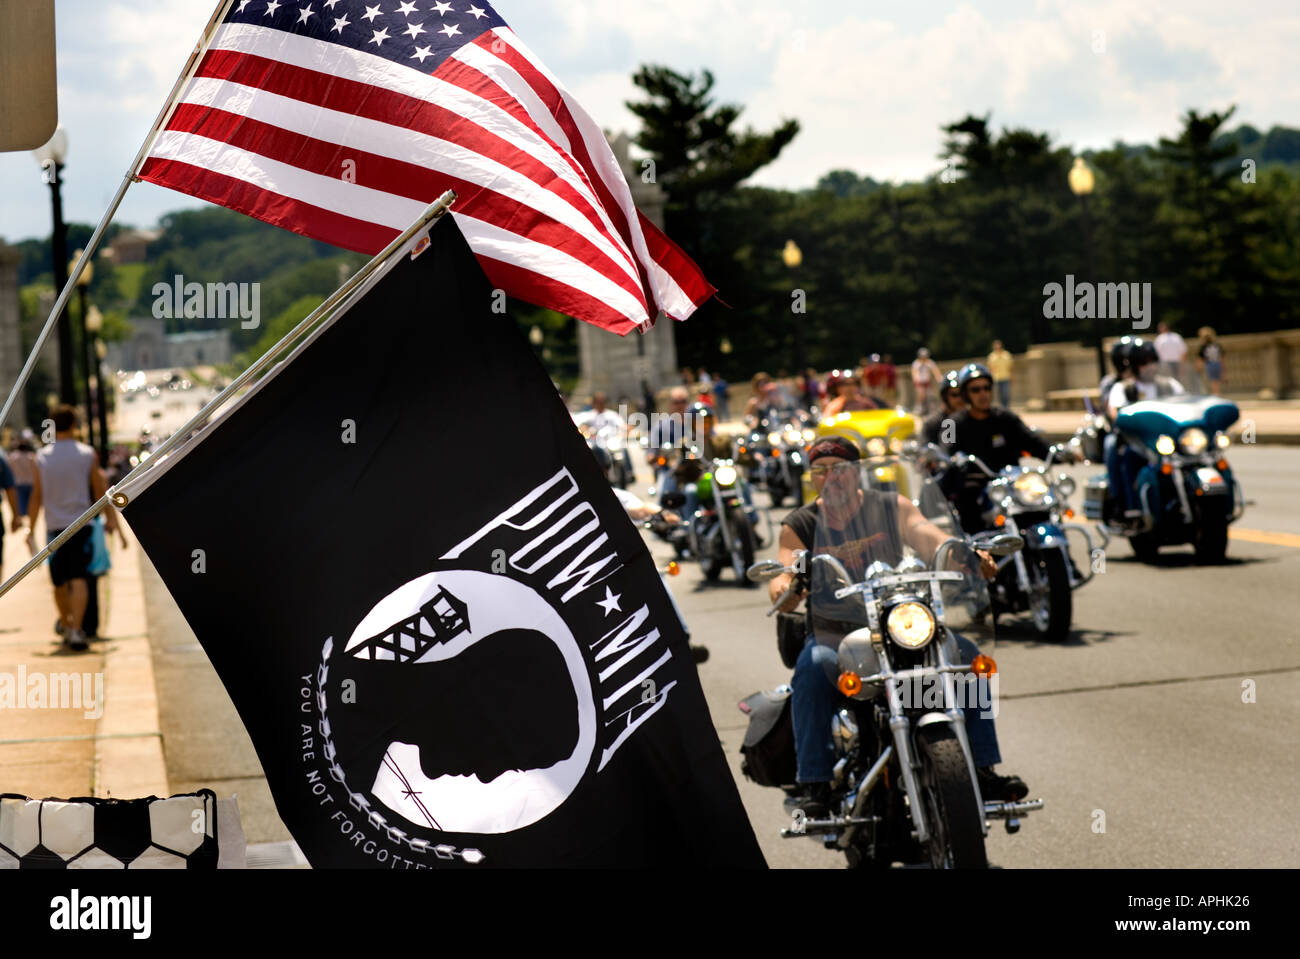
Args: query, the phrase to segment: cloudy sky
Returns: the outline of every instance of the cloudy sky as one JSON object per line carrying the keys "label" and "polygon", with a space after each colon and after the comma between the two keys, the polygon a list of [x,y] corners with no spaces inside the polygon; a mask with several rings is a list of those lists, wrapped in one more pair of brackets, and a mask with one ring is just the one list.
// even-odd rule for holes
{"label": "cloudy sky", "polygon": [[[777,0],[498,0],[497,10],[606,129],[636,129],[623,103],[636,95],[628,77],[641,62],[663,63],[681,71],[713,70],[720,99],[746,105],[743,122],[766,129],[786,117],[798,117],[804,130],[778,161],[756,175],[755,183],[792,188],[810,186],[828,169],[846,168],[887,181],[918,179],[939,169],[940,126],[970,113],[991,112],[994,124],[1049,131],[1059,142],[1079,148],[1103,147],[1118,139],[1149,142],[1176,131],[1182,111],[1239,105],[1236,120],[1260,126],[1300,125],[1300,87],[1295,51],[1300,50],[1300,6],[1293,0],[1261,0],[1245,6],[1202,0],[928,0],[901,4],[859,0],[824,0],[815,6]],[[92,223],[101,216],[214,6],[214,0],[57,0],[60,117],[71,139],[64,193],[67,219]],[[49,233],[48,198],[30,154],[0,154],[0,236],[13,240]],[[198,202],[152,185],[139,183],[129,193],[117,222],[150,226],[160,214]]]}

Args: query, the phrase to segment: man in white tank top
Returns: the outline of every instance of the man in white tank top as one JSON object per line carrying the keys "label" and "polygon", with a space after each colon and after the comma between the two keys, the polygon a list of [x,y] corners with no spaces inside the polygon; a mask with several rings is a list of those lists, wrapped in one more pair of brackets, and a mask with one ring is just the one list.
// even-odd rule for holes
{"label": "man in white tank top", "polygon": [[[107,485],[93,449],[77,440],[78,416],[74,407],[60,404],[52,413],[56,433],[55,442],[38,452],[35,481],[29,508],[29,544],[35,552],[35,528],[41,509],[45,507],[48,542],[73,523],[96,501],[105,495]],[[87,523],[51,556],[49,567],[65,646],[72,651],[84,651],[88,646],[82,627],[89,597],[89,573],[92,527]],[[117,512],[110,506],[105,511],[105,529],[110,534],[118,529]]]}

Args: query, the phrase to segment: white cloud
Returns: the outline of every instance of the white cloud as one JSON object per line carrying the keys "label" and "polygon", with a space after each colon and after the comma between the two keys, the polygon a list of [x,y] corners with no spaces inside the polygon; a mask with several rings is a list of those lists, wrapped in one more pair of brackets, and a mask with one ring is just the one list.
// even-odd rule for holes
{"label": "white cloud", "polygon": [[[798,117],[804,130],[778,161],[760,173],[754,182],[793,187],[808,186],[829,169],[843,166],[880,179],[915,179],[938,170],[943,124],[992,111],[994,126],[1029,126],[1077,147],[1103,147],[1118,139],[1147,142],[1176,133],[1181,112],[1239,106],[1235,122],[1295,124],[1300,108],[1294,53],[1300,46],[1300,17],[1293,0],[1264,0],[1243,8],[1207,0],[940,0],[906,5],[827,0],[812,9],[781,0],[545,0],[500,0],[496,8],[604,128],[634,130],[637,122],[622,102],[639,97],[629,78],[640,63],[664,63],[682,72],[708,67],[716,74],[718,100],[746,106],[741,123],[768,129],[785,117]],[[68,218],[93,222],[103,210],[213,8],[213,0],[61,0],[57,6],[61,113],[72,143],[65,196]],[[35,165],[27,155],[0,155],[0,233],[13,239],[48,232],[48,200]],[[143,184],[131,189],[120,220],[144,224],[193,200]],[[1095,30],[1105,34],[1105,51],[1093,52]]]}

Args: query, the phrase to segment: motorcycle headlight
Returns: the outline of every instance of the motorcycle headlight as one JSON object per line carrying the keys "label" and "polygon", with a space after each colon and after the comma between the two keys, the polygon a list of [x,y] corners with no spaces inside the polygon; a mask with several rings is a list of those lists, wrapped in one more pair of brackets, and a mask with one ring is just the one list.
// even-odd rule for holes
{"label": "motorcycle headlight", "polygon": [[1200,455],[1208,448],[1209,442],[1206,433],[1199,428],[1189,427],[1182,432],[1179,438],[1179,443],[1184,453],[1194,456]]}
{"label": "motorcycle headlight", "polygon": [[1230,438],[1226,432],[1219,432],[1215,438],[1215,445],[1220,449],[1224,449],[1228,448],[1231,442]]}
{"label": "motorcycle headlight", "polygon": [[778,446],[781,442],[781,434],[777,432],[772,432],[767,434],[767,442],[773,446]]}
{"label": "motorcycle headlight", "polygon": [[805,443],[810,443],[814,441],[816,437],[816,432],[812,429],[805,429],[802,433],[802,438]]}
{"label": "motorcycle headlight", "polygon": [[1058,476],[1056,485],[1059,492],[1063,498],[1067,498],[1075,492],[1076,488],[1076,484],[1074,479],[1065,473],[1062,473]]}
{"label": "motorcycle headlight", "polygon": [[1173,438],[1167,435],[1160,435],[1157,440],[1155,446],[1157,453],[1163,456],[1168,456],[1173,454],[1175,450],[1175,444]]}
{"label": "motorcycle headlight", "polygon": [[1028,506],[1039,505],[1048,494],[1051,489],[1044,476],[1037,472],[1025,472],[1016,478],[1012,484],[1015,497],[1023,505]]}
{"label": "motorcycle headlight", "polygon": [[721,486],[726,487],[733,485],[737,479],[737,473],[734,467],[725,465],[717,468],[714,472],[714,476],[716,480]]}
{"label": "motorcycle headlight", "polygon": [[866,445],[868,456],[877,457],[885,455],[887,451],[887,446],[884,439],[880,437],[873,437],[868,440]]}
{"label": "motorcycle headlight", "polygon": [[935,617],[928,607],[921,603],[908,601],[894,607],[888,615],[887,628],[892,639],[901,646],[911,649],[921,649],[934,637],[936,624]]}

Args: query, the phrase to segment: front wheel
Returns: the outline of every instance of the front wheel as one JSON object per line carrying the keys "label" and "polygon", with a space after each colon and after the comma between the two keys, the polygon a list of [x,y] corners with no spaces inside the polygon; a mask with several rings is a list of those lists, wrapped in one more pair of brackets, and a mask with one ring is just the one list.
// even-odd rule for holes
{"label": "front wheel", "polygon": [[1216,503],[1207,504],[1198,509],[1195,518],[1196,525],[1193,541],[1196,561],[1203,565],[1215,565],[1225,563],[1228,537],[1228,512],[1225,504]]}
{"label": "front wheel", "polygon": [[930,832],[928,851],[932,868],[988,868],[980,811],[982,802],[969,773],[965,755],[955,734],[950,728],[931,728],[919,737],[921,770],[919,786]]}
{"label": "front wheel", "polygon": [[1068,638],[1072,619],[1072,595],[1069,570],[1064,556],[1059,548],[1050,548],[1043,551],[1025,555],[1025,560],[1031,571],[1031,583],[1030,608],[1035,628],[1049,641],[1061,642]]}
{"label": "front wheel", "polygon": [[755,561],[756,546],[754,528],[742,511],[732,524],[732,550],[731,555],[733,568],[741,585],[747,587],[758,585],[747,578],[746,572]]}

